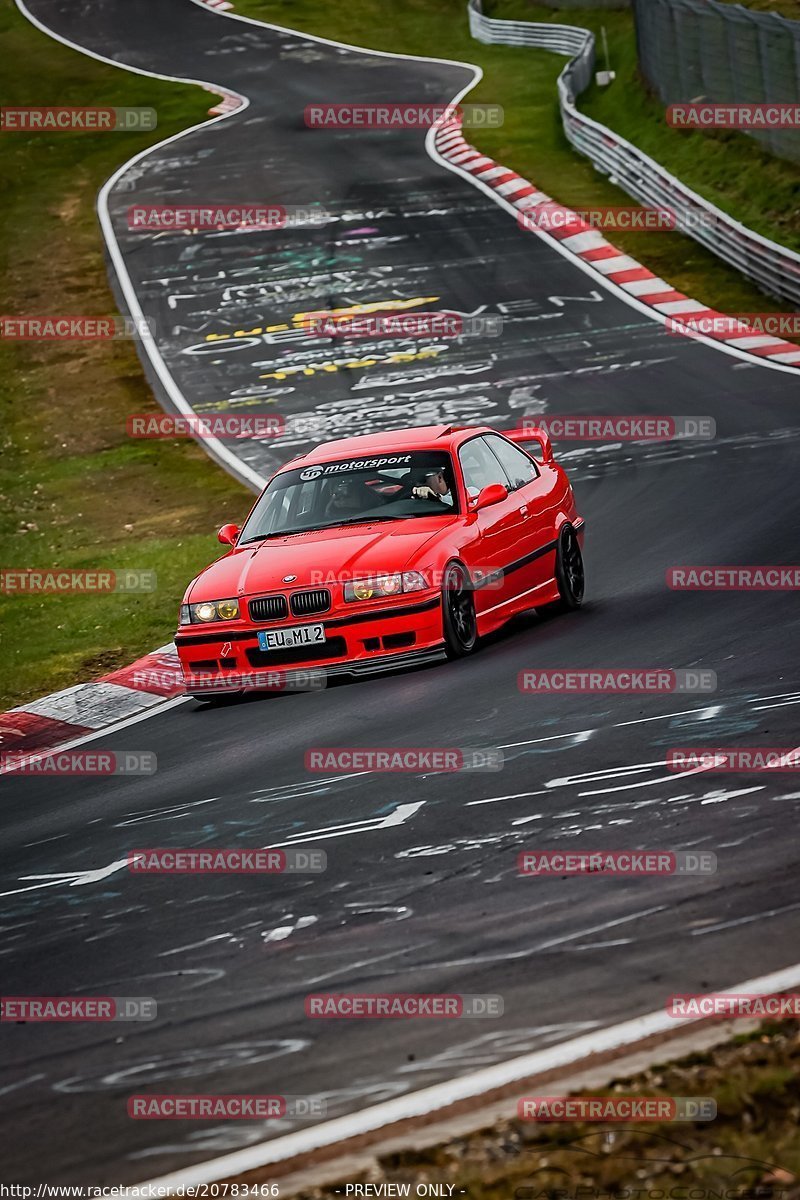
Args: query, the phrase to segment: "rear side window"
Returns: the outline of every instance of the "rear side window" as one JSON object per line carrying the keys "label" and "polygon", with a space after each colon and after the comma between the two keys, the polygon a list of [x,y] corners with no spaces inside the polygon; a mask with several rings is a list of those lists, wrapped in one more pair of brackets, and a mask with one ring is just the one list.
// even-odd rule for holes
{"label": "rear side window", "polygon": [[520,449],[502,438],[495,435],[487,435],[486,441],[496,455],[508,475],[511,482],[510,487],[515,490],[538,478],[539,472],[533,461]]}
{"label": "rear side window", "polygon": [[483,437],[471,439],[459,449],[459,455],[467,491],[471,497],[477,496],[482,489],[491,484],[501,483],[510,489],[510,483],[506,472],[496,456],[492,452]]}

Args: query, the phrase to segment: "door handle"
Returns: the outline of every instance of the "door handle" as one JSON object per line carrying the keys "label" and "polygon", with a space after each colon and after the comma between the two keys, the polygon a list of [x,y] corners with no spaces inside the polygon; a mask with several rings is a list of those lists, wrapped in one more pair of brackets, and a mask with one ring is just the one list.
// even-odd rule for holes
{"label": "door handle", "polygon": [[529,505],[525,504],[524,505],[520,507],[519,512],[523,515],[527,515],[528,511],[528,506]]}

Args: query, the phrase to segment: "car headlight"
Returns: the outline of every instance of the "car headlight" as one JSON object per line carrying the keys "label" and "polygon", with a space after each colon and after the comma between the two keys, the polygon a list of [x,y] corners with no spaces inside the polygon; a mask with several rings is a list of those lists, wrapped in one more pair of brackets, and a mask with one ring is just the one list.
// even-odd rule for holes
{"label": "car headlight", "polygon": [[422,590],[428,587],[427,580],[420,572],[406,572],[401,574],[384,575],[352,581],[344,585],[344,600],[349,601],[363,601],[376,598],[396,596],[404,592],[410,592]]}
{"label": "car headlight", "polygon": [[188,607],[189,619],[190,623],[205,623],[220,620],[233,620],[238,618],[240,613],[238,600],[233,599],[224,599],[226,600],[203,602],[181,607],[181,623],[183,623],[183,609]]}
{"label": "car headlight", "polygon": [[403,591],[410,592],[424,590],[430,586],[425,576],[419,572],[413,571],[403,573]]}

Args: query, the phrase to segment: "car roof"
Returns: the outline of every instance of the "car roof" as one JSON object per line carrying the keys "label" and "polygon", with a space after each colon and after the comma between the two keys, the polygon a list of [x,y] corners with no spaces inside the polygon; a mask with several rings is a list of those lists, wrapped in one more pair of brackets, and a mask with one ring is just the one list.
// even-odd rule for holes
{"label": "car roof", "polygon": [[449,450],[471,436],[492,431],[487,426],[429,425],[390,430],[322,443],[306,453],[292,459],[282,469],[293,469],[301,463],[320,463],[343,458],[356,457],[378,453],[395,453],[402,450]]}

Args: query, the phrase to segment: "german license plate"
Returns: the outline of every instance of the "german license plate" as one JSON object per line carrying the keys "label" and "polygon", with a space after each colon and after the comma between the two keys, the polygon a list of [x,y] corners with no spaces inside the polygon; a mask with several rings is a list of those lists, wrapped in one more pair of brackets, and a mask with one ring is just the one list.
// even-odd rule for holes
{"label": "german license plate", "polygon": [[325,643],[325,632],[323,624],[315,624],[290,627],[277,630],[259,631],[258,636],[259,649],[264,650],[270,650]]}

